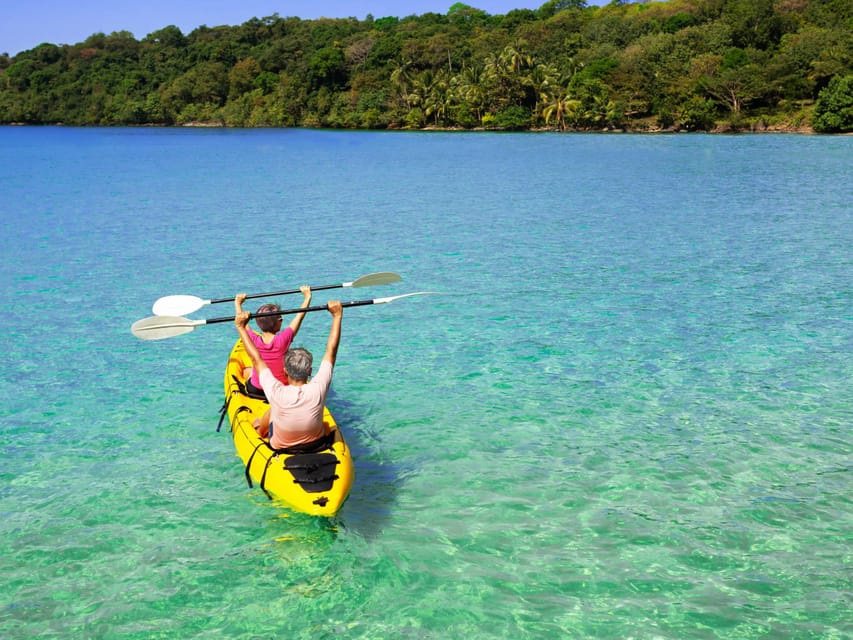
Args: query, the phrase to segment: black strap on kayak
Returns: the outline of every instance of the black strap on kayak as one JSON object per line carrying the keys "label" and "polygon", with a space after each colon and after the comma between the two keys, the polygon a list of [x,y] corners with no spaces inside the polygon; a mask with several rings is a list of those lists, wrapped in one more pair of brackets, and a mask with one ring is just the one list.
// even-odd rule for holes
{"label": "black strap on kayak", "polygon": [[245,385],[237,376],[232,374],[232,379],[236,385],[240,394],[248,396]]}
{"label": "black strap on kayak", "polygon": [[260,487],[264,492],[271,501],[273,497],[270,493],[265,486],[265,480],[273,458],[276,457],[274,453],[268,459],[262,475],[260,483]]}
{"label": "black strap on kayak", "polygon": [[[216,431],[221,432],[221,427],[227,414],[230,403],[234,396],[238,393],[248,397],[253,397],[248,394],[245,386],[236,376],[232,375],[232,378],[237,387],[237,390],[231,390],[228,394],[223,405],[220,410],[220,419]],[[237,413],[243,410],[248,410],[248,408],[244,406],[239,409]],[[233,430],[233,424],[232,426],[232,432]]]}
{"label": "black strap on kayak", "polygon": [[220,433],[224,419],[227,415],[228,408],[231,400],[233,397],[233,392],[227,396],[225,401],[223,405],[220,410],[220,417],[216,431]]}
{"label": "black strap on kayak", "polygon": [[254,457],[258,450],[262,447],[266,445],[267,447],[269,446],[267,442],[262,440],[255,448],[252,453],[249,457],[246,464],[245,469],[245,475],[249,489],[253,487],[253,486],[250,474],[250,468]]}
{"label": "black strap on kayak", "polygon": [[[268,457],[266,463],[260,482],[260,487],[271,501],[273,497],[265,487],[266,476],[273,457],[275,457],[274,452],[267,441],[262,439],[255,447],[248,459],[245,468],[245,475],[249,489],[254,487],[250,473],[251,465],[256,454],[262,447],[267,447],[273,454]],[[237,410],[237,414],[244,410],[249,410],[248,407],[243,406]]]}
{"label": "black strap on kayak", "polygon": [[[233,398],[234,393],[226,400],[225,404],[221,410],[222,412],[217,429],[217,432],[219,432],[221,428],[222,423],[224,419],[227,414],[228,407],[232,398]],[[249,411],[250,409],[244,405],[244,406],[239,407],[235,413],[235,417],[243,411]],[[231,423],[231,431],[233,432],[234,425]]]}

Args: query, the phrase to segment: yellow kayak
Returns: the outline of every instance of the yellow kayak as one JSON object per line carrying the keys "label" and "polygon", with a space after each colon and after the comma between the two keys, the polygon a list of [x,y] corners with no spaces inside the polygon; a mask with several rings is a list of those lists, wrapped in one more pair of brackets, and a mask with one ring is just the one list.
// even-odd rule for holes
{"label": "yellow kayak", "polygon": [[308,452],[274,451],[266,439],[262,439],[253,428],[253,420],[261,417],[268,407],[266,400],[249,397],[246,393],[244,370],[252,364],[239,338],[229,357],[224,377],[225,404],[222,410],[229,418],[237,455],[242,459],[249,484],[256,483],[272,498],[280,499],[295,511],[318,516],[334,516],[346,500],[354,480],[354,470],[350,451],[328,407],[324,408],[324,420],[331,433]]}

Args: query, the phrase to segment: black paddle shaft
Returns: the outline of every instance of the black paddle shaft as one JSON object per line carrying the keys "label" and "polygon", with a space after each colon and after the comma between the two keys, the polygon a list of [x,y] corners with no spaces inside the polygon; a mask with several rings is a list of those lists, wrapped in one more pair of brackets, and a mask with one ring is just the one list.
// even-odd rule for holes
{"label": "black paddle shaft", "polygon": [[[288,290],[275,292],[252,294],[246,295],[246,299],[281,296],[300,293],[302,289],[294,289],[292,290]],[[312,286],[311,289],[312,292],[321,290],[325,290],[344,287],[344,284],[329,284],[331,285]],[[227,302],[235,300],[233,296],[229,298],[223,298],[211,300],[209,304],[214,304]],[[208,322],[213,322],[209,320]]]}
{"label": "black paddle shaft", "polygon": [[[319,311],[328,309],[328,305],[319,305],[317,306],[311,306],[304,308],[299,308],[286,310],[274,311],[250,314],[250,318],[254,318],[270,316],[275,316],[301,313]],[[374,299],[366,300],[346,302],[342,302],[341,305],[343,308],[368,305],[376,303]],[[232,322],[236,319],[234,315],[229,317],[222,317],[207,319],[204,323],[209,324],[227,322]]]}

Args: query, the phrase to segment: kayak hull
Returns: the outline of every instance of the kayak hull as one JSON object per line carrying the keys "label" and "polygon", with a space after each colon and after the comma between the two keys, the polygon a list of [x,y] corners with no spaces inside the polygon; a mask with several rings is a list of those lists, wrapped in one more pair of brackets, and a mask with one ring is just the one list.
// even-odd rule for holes
{"label": "kayak hull", "polygon": [[308,453],[294,453],[276,452],[254,431],[253,422],[268,410],[267,401],[250,397],[246,393],[244,371],[252,363],[241,342],[239,338],[233,347],[225,370],[224,385],[226,403],[223,409],[229,417],[236,454],[242,459],[249,486],[258,485],[273,499],[279,500],[295,511],[316,516],[333,517],[342,506],[349,494],[354,478],[353,462],[349,448],[328,407],[324,407],[324,420],[331,433],[325,445],[319,450]]}

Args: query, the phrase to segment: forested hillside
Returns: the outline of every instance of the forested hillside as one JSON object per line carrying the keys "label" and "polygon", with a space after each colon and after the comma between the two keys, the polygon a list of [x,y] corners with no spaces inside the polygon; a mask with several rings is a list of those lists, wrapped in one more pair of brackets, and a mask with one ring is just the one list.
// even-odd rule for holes
{"label": "forested hillside", "polygon": [[129,32],[98,33],[75,45],[44,44],[14,56],[0,55],[0,123],[91,125],[164,125],[209,124],[242,127],[420,128],[605,130],[748,130],[812,128],[819,132],[853,131],[853,3],[849,0],[671,0],[667,2],[614,2],[602,7],[588,7],[583,0],[549,0],[537,10],[516,10],[496,16],[462,3],[453,4],[445,15],[307,20],[276,15],[252,19],[239,26],[200,27],[187,35],[170,25],[137,40]]}

